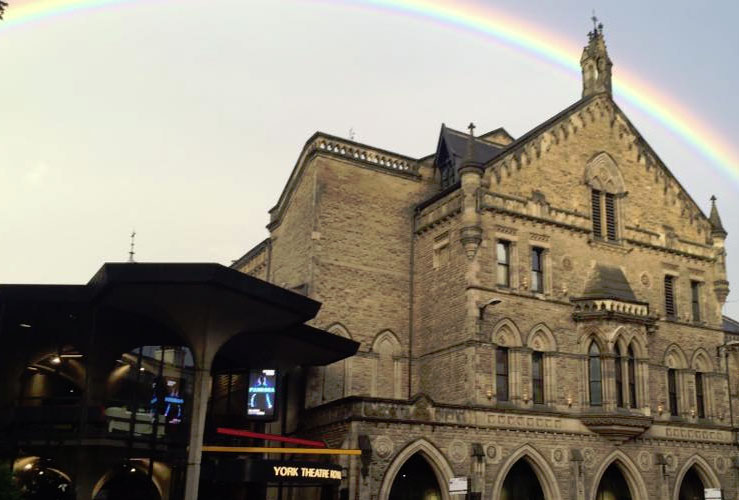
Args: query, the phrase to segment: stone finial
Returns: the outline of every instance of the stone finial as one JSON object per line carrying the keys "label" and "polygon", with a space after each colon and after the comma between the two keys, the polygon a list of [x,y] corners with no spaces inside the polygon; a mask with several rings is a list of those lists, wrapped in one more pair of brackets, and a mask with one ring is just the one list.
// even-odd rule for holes
{"label": "stone finial", "polygon": [[612,91],[612,63],[607,52],[603,31],[603,23],[598,23],[598,19],[593,15],[592,19],[594,24],[593,31],[588,33],[588,45],[585,46],[581,59],[581,65],[583,81],[583,98],[600,93],[606,93],[611,95]]}
{"label": "stone finial", "polygon": [[727,232],[724,228],[716,206],[716,199],[715,195],[710,197],[712,204],[709,219],[712,228],[711,235],[715,237],[725,238],[727,236]]}

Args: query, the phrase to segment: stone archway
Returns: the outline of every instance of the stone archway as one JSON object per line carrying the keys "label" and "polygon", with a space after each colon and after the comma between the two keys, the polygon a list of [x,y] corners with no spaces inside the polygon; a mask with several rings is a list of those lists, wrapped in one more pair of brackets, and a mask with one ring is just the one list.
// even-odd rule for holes
{"label": "stone archway", "polygon": [[389,500],[391,492],[397,476],[401,469],[409,460],[415,456],[422,458],[427,464],[434,475],[439,487],[441,500],[450,500],[447,486],[450,479],[454,476],[454,472],[443,454],[433,445],[424,439],[420,439],[407,446],[399,452],[386,471],[380,487],[378,498],[380,500]]}
{"label": "stone archway", "polygon": [[[616,450],[607,457],[602,463],[594,476],[594,480],[591,486],[590,500],[647,500],[649,497],[646,485],[638,469],[631,459],[620,450]],[[606,495],[606,488],[618,490],[620,485],[625,485],[627,491],[615,491],[616,495],[612,496]]]}
{"label": "stone archway", "polygon": [[[544,500],[558,500],[562,499],[558,486],[556,478],[551,468],[545,458],[535,449],[529,445],[524,445],[516,450],[505,462],[501,467],[493,487],[493,498],[507,498],[502,496],[506,480],[513,469],[523,462],[532,471],[536,478],[541,489]],[[516,500],[516,497],[509,497],[509,500]]]}
{"label": "stone archway", "polygon": [[695,483],[696,478],[701,483],[700,494],[697,499],[703,500],[703,495],[702,488],[719,488],[721,487],[720,481],[706,460],[699,455],[695,455],[688,459],[677,474],[673,494],[673,500],[680,500],[687,499],[692,500],[693,495],[692,491],[696,485],[688,485],[689,492],[682,489],[686,482]]}

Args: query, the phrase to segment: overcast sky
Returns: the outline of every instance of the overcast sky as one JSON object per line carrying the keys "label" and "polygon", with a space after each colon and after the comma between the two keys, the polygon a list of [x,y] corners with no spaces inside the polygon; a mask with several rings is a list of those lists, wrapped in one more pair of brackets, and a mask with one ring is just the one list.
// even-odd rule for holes
{"label": "overcast sky", "polygon": [[[227,264],[266,237],[267,210],[275,203],[305,141],[316,129],[344,137],[352,127],[358,141],[412,156],[423,156],[434,151],[441,122],[460,129],[473,120],[481,131],[501,126],[517,137],[577,100],[581,91],[579,75],[487,38],[424,19],[358,7],[361,1],[261,0],[142,0],[117,6],[77,12],[0,31],[0,282],[83,283],[105,262],[126,260],[130,230],[137,229],[136,255],[139,261],[213,261]],[[578,46],[585,44],[593,6],[603,22],[616,79],[622,67],[679,101],[726,138],[739,138],[739,67],[737,63],[739,2],[539,1],[504,0],[487,3]],[[658,123],[617,97],[617,101],[705,212],[714,193],[729,236],[729,279],[736,290],[739,284],[739,185]],[[739,318],[739,294],[733,293],[724,312]]]}

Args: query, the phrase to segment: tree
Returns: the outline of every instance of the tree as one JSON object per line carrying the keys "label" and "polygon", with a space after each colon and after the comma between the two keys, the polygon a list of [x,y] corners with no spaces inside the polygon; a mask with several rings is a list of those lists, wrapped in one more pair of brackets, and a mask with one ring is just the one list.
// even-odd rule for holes
{"label": "tree", "polygon": [[3,0],[0,0],[0,20],[4,19],[3,18],[3,15],[5,11],[5,10],[8,5],[7,1]]}
{"label": "tree", "polygon": [[20,500],[21,496],[20,492],[14,480],[11,468],[8,465],[0,463],[0,500]]}

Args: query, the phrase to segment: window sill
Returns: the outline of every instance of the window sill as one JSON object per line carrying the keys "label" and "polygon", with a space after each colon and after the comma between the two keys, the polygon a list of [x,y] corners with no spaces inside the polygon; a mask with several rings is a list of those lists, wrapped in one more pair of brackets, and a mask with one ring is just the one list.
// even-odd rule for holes
{"label": "window sill", "polygon": [[633,248],[627,248],[622,240],[608,240],[601,238],[596,237],[591,235],[588,241],[589,245],[612,251],[623,254],[627,254],[631,252]]}

